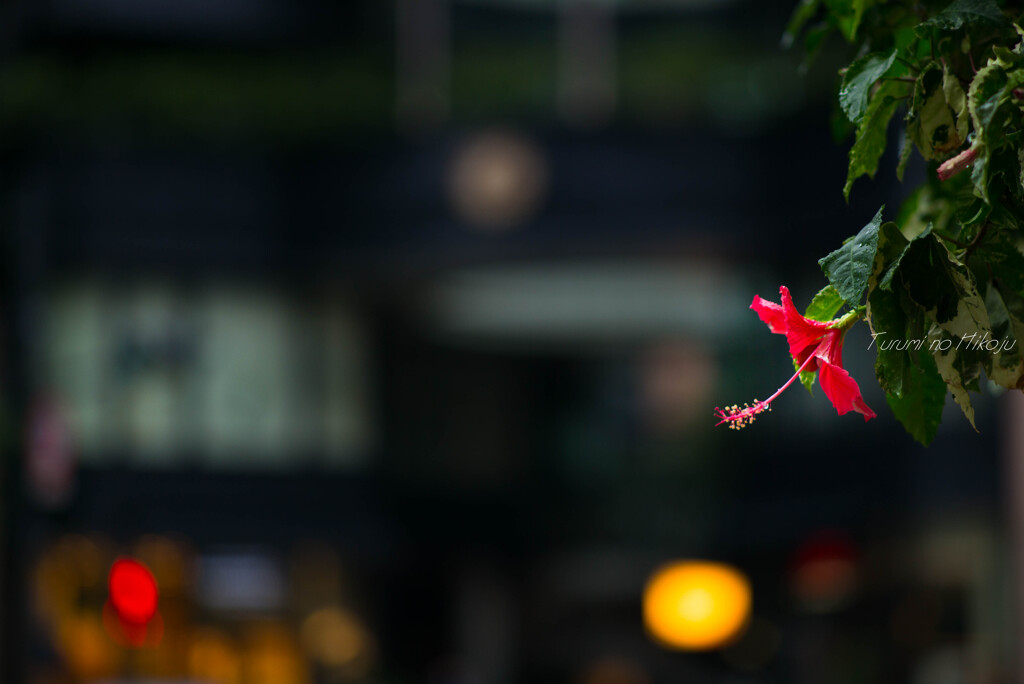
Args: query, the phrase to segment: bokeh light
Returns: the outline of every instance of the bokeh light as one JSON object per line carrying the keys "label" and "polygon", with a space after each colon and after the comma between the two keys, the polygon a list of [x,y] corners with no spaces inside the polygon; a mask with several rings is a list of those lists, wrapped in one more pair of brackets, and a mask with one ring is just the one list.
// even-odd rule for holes
{"label": "bokeh light", "polygon": [[350,611],[335,607],[327,607],[313,612],[303,621],[300,634],[303,646],[311,658],[329,668],[343,669],[350,675],[365,675],[371,666],[375,649],[372,637],[359,617]]}
{"label": "bokeh light", "polygon": [[147,622],[156,614],[158,595],[157,585],[153,575],[147,567],[133,559],[118,559],[112,566],[109,577],[110,600],[119,617],[128,623],[143,624]]}
{"label": "bokeh light", "polygon": [[102,611],[102,624],[110,640],[122,647],[131,648],[154,647],[161,644],[164,634],[164,619],[158,610],[152,618],[145,622],[133,622],[126,619],[117,612],[110,600],[104,604]]}
{"label": "bokeh light", "polygon": [[643,611],[645,625],[650,635],[663,645],[684,650],[709,650],[724,645],[741,633],[750,615],[752,595],[749,583],[745,576],[735,568],[719,563],[687,561],[673,563],[656,570],[644,590]]}
{"label": "bokeh light", "polygon": [[185,582],[186,568],[186,556],[182,543],[160,535],[146,535],[139,540],[134,547],[132,555],[145,565],[151,572],[159,588],[161,595],[165,597],[172,593],[180,593]]}
{"label": "bokeh light", "polygon": [[576,680],[576,684],[650,684],[650,678],[642,666],[630,659],[618,657],[607,657],[598,660],[590,664]]}
{"label": "bokeh light", "polygon": [[524,221],[536,211],[547,189],[547,165],[543,154],[537,145],[523,135],[506,131],[488,131],[474,137],[455,153],[449,175],[449,196],[456,214],[469,226],[483,230],[498,231],[511,228]]}
{"label": "bokeh light", "polygon": [[855,592],[858,580],[857,555],[852,541],[840,532],[825,531],[811,536],[796,550],[791,564],[790,579],[790,590],[798,607],[807,612],[825,613],[839,610],[849,603]]}
{"label": "bokeh light", "polygon": [[195,633],[188,648],[187,663],[189,676],[199,681],[209,682],[213,684],[239,684],[242,680],[242,664],[238,647],[228,635],[214,628],[203,628]]}
{"label": "bokeh light", "polygon": [[114,646],[105,638],[100,620],[97,616],[86,613],[79,613],[61,618],[57,630],[57,647],[62,659],[72,674],[80,680],[91,680],[115,675],[120,662],[119,654]]}
{"label": "bokeh light", "polygon": [[244,684],[309,684],[310,678],[306,663],[290,629],[284,622],[272,620],[247,624],[243,638],[242,669]]}

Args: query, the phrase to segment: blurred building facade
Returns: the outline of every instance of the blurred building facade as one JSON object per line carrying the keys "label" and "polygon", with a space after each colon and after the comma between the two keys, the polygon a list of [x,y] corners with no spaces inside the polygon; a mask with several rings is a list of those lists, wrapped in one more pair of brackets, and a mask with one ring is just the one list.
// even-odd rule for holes
{"label": "blurred building facade", "polygon": [[[835,415],[821,397],[787,396],[776,412],[741,434],[713,430],[711,409],[775,387],[792,372],[784,352],[746,308],[755,291],[767,297],[783,282],[806,302],[822,283],[809,266],[901,190],[885,171],[843,203],[844,152],[827,127],[835,71],[827,50],[803,77],[796,57],[777,46],[790,3],[743,0],[397,0],[393,2],[8,0],[0,17],[0,213],[4,227],[6,465],[3,478],[2,679],[10,682],[174,681],[230,683],[406,682],[638,684],[664,682],[1013,682],[1012,580],[1001,452],[1001,403],[980,399],[977,436],[950,414],[933,449],[924,452],[887,416],[867,425]],[[727,561],[749,578],[753,613],[742,635],[725,647],[698,654],[669,650],[645,633],[640,602],[648,577],[667,560]],[[150,568],[160,590],[159,612],[136,640],[111,614],[106,574],[116,558],[131,556]],[[849,364],[875,410],[882,409],[864,334],[848,343]]]}

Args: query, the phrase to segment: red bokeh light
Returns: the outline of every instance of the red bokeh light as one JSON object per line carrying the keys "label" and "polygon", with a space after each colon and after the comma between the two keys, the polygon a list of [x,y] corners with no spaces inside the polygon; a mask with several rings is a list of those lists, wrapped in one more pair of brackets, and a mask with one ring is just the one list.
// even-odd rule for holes
{"label": "red bokeh light", "polygon": [[156,582],[150,570],[142,564],[132,559],[118,559],[112,566],[109,577],[110,602],[121,619],[128,623],[143,625],[153,618],[157,610],[158,590]]}
{"label": "red bokeh light", "polygon": [[857,551],[852,541],[842,532],[828,530],[815,533],[801,545],[794,554],[790,570],[790,587],[794,597],[804,609],[814,612],[827,612],[839,609],[850,600],[857,586],[858,580]]}

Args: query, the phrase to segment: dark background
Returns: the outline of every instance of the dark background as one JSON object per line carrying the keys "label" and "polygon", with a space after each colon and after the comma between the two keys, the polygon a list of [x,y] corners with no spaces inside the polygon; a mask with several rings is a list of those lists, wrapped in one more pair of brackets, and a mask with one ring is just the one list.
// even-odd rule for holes
{"label": "dark background", "polygon": [[[849,206],[842,201],[846,145],[829,130],[837,68],[846,54],[836,42],[803,74],[798,51],[778,46],[790,2],[440,2],[8,0],[0,12],[0,212],[4,235],[6,464],[3,477],[2,681],[188,680],[191,629],[214,628],[241,664],[237,681],[508,682],[606,684],[658,682],[1011,682],[1011,580],[1001,452],[1007,409],[987,393],[978,399],[978,434],[950,407],[934,447],[924,451],[893,420],[873,379],[866,329],[849,334],[846,363],[880,418],[837,417],[821,393],[792,388],[752,427],[739,433],[713,427],[713,407],[766,396],[793,372],[784,347],[746,308],[755,292],[769,299],[786,283],[801,306],[825,283],[814,264],[886,204],[893,215],[903,193],[887,156],[875,181],[858,180]],[[107,387],[124,387],[151,372],[170,379],[215,377],[219,367],[199,364],[202,327],[152,342],[129,323],[114,327],[109,350],[90,351],[55,324],[62,295],[98,292],[107,313],[153,286],[172,297],[184,319],[226,288],[317,326],[338,297],[364,343],[343,386],[363,399],[364,440],[259,446],[211,447],[200,407],[175,420],[181,441],[111,427],[99,447],[75,432],[89,401],[74,399],[49,348],[78,349]],[[165,634],[166,656],[117,660],[108,638],[81,660],[65,625],[100,624],[102,581],[68,578],[76,596],[56,618],[46,611],[44,562],[83,538],[106,561],[135,552],[155,535],[175,549],[186,580],[173,599],[187,615]],[[739,567],[753,584],[755,621],[745,639],[724,650],[695,654],[667,651],[645,636],[639,606],[645,580],[661,563],[678,557],[720,560]],[[363,669],[333,669],[302,649],[303,590],[296,549],[310,539],[329,551],[324,572],[345,577],[322,601],[357,613],[376,644]],[[255,558],[275,569],[286,596],[261,607],[204,605],[201,567],[212,557]],[[802,602],[798,569],[807,552],[838,540],[855,579],[852,586],[825,583],[826,604]],[[304,675],[258,675],[250,627],[277,624]],[[316,344],[296,332],[289,341],[301,406],[324,409]],[[73,463],[72,484],[48,489],[32,479],[30,462],[48,456]],[[478,214],[464,205],[491,186],[473,184],[495,167],[499,197]],[[473,148],[484,158],[460,190],[454,176]],[[526,195],[503,196],[502,172],[528,178]],[[33,449],[31,434],[48,429],[67,436],[57,447]],[[105,405],[96,411],[118,425],[134,395]],[[64,408],[41,418],[34,408],[52,396]],[[253,385],[231,401],[280,390]]]}

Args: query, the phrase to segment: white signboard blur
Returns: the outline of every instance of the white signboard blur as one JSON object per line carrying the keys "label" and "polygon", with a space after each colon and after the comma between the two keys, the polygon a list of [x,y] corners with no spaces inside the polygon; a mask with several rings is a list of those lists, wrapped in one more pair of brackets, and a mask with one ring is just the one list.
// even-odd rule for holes
{"label": "white signboard blur", "polygon": [[46,317],[44,366],[36,385],[54,391],[66,405],[74,443],[83,463],[99,464],[115,460],[148,467],[171,467],[185,462],[244,469],[283,468],[298,465],[343,468],[360,466],[372,446],[368,360],[362,321],[349,302],[338,295],[296,297],[262,286],[223,283],[188,289],[153,280],[128,286],[92,281],[80,281],[65,285],[49,297]]}

